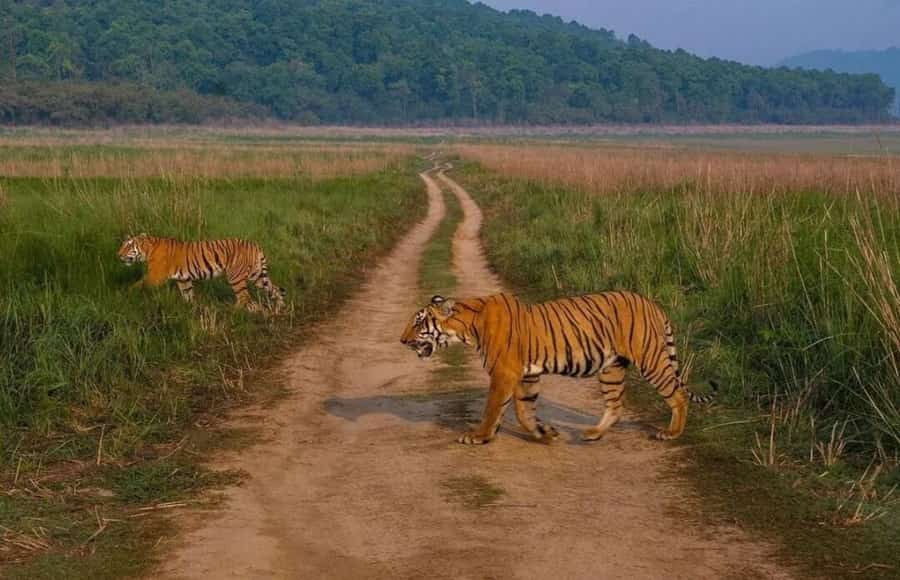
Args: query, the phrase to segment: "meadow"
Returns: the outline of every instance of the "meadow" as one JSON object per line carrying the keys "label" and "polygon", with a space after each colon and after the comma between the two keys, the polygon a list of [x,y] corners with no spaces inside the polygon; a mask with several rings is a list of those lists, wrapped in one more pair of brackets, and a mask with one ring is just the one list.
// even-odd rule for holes
{"label": "meadow", "polygon": [[[46,507],[65,505],[72,482],[100,479],[126,501],[151,502],[167,499],[167,473],[155,480],[158,464],[143,465],[135,460],[159,455],[155,448],[169,449],[204,415],[238,401],[267,382],[256,372],[270,364],[275,353],[302,340],[302,332],[351,290],[363,268],[388,247],[421,215],[423,195],[408,148],[297,144],[226,145],[168,141],[153,144],[4,142],[0,147],[0,478],[5,494],[0,501],[0,531],[0,562],[63,546],[90,535],[97,523],[69,512],[49,518],[81,532],[42,535],[20,529],[30,517],[47,518]],[[287,290],[288,310],[279,318],[235,311],[230,287],[220,280],[198,284],[196,305],[185,304],[175,288],[129,290],[142,270],[119,263],[115,252],[125,236],[142,232],[188,239],[239,237],[257,241],[267,253],[272,279]],[[170,470],[200,477],[201,470],[190,461]],[[47,503],[35,490],[44,490],[58,501]],[[197,484],[188,476],[183,488]]]}
{"label": "meadow", "polygon": [[[145,149],[84,144],[66,147],[21,146],[0,148],[0,236],[0,287],[2,291],[0,401],[3,459],[15,462],[20,438],[36,432],[44,437],[106,425],[105,452],[114,456],[134,449],[158,430],[185,419],[197,394],[191,387],[241,370],[257,354],[290,332],[291,325],[314,318],[358,264],[391,243],[416,213],[411,208],[420,201],[419,187],[402,152],[391,150],[356,151],[339,148],[188,148],[170,145]],[[114,253],[126,235],[144,231],[186,239],[241,237],[259,241],[269,257],[273,278],[286,289],[293,308],[283,319],[267,320],[230,311],[231,291],[224,283],[201,284],[199,307],[185,305],[171,288],[129,292],[128,287],[141,273],[118,263]]]}
{"label": "meadow", "polygon": [[[695,468],[687,470],[708,503],[751,528],[781,536],[791,558],[833,565],[835,574],[893,560],[900,519],[896,490],[900,479],[900,160],[889,156],[858,158],[818,155],[697,151],[671,148],[637,148],[567,143],[562,145],[461,145],[455,150],[465,161],[458,176],[486,211],[485,245],[492,264],[519,292],[534,300],[613,289],[635,289],[657,300],[672,317],[687,379],[703,392],[705,379],[716,379],[721,385],[718,402],[709,412],[694,409],[684,441]],[[663,412],[662,404],[636,385],[628,395],[642,412]]]}
{"label": "meadow", "polygon": [[[197,458],[224,445],[240,445],[244,434],[210,429],[217,413],[268,392],[276,397],[279,379],[265,370],[362,280],[362,270],[424,214],[415,143],[435,141],[433,134],[417,132],[291,134],[280,128],[231,131],[127,128],[105,131],[0,130],[0,563],[27,562],[18,577],[117,577],[145,570],[166,524],[144,515],[202,497],[203,490],[237,481],[241,474],[208,471]],[[451,151],[461,159],[453,173],[485,210],[484,244],[492,265],[512,287],[531,300],[624,287],[659,300],[674,321],[685,374],[692,384],[715,378],[722,386],[717,404],[710,410],[692,409],[684,449],[696,468],[678,471],[694,480],[707,505],[765,535],[780,535],[787,557],[844,566],[827,572],[855,574],[869,563],[889,562],[900,525],[897,488],[900,477],[900,159],[871,146],[863,156],[836,155],[839,138],[793,141],[758,137],[742,152],[744,136],[721,138],[721,147],[657,137],[612,139],[490,136],[459,138]],[[120,264],[114,253],[126,235],[143,231],[188,239],[242,236],[259,242],[269,258],[272,279],[288,291],[289,311],[276,319],[233,310],[231,290],[221,281],[197,285],[197,304],[185,304],[174,287],[130,291],[141,270]],[[445,194],[448,214],[425,253],[420,279],[423,301],[437,288],[452,289],[451,240],[462,211],[453,196]],[[637,387],[628,393],[640,413],[664,413],[663,405]]]}

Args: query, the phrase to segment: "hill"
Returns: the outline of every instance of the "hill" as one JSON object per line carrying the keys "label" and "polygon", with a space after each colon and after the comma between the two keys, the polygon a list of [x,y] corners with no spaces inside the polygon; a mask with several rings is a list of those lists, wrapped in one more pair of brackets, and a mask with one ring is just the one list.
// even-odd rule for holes
{"label": "hill", "polygon": [[[407,123],[476,121],[494,123],[697,122],[851,123],[883,120],[894,93],[875,76],[753,67],[715,59],[702,59],[682,51],[661,51],[632,36],[624,43],[612,33],[525,11],[502,12],[463,0],[166,0],[57,0],[53,2],[0,0],[4,37],[0,42],[0,69],[6,73],[0,96],[0,122],[90,123],[98,120],[167,121],[179,90],[195,93],[194,108],[176,114],[202,121],[208,117],[203,102],[212,97],[218,115],[255,115],[257,106],[274,117],[303,122]],[[170,105],[130,107],[124,95],[138,92],[151,101],[158,96]],[[70,94],[76,95],[67,112],[55,111],[40,103],[67,101]]]}
{"label": "hill", "polygon": [[[782,62],[783,66],[808,69],[832,70],[847,73],[871,73],[878,74],[885,83],[900,93],[900,48],[892,47],[881,51],[856,51],[822,50],[805,53],[789,58]],[[900,116],[900,98],[894,102],[894,114]]]}

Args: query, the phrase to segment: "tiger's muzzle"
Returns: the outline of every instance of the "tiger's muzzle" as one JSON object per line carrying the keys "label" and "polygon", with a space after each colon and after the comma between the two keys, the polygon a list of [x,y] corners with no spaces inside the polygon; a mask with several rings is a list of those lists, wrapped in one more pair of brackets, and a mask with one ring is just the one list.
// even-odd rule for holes
{"label": "tiger's muzzle", "polygon": [[415,351],[419,358],[428,358],[435,352],[435,344],[429,341],[425,340],[411,339],[413,340],[402,340],[402,343],[407,346],[412,350]]}
{"label": "tiger's muzzle", "polygon": [[416,351],[419,358],[429,358],[433,353],[435,349],[434,345],[429,342],[418,342],[411,347]]}

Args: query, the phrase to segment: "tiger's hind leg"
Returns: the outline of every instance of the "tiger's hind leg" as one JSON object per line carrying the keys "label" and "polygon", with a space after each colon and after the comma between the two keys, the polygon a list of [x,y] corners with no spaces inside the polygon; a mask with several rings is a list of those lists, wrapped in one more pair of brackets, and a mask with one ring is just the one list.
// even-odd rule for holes
{"label": "tiger's hind leg", "polygon": [[537,401],[540,394],[539,375],[524,377],[515,394],[515,410],[519,424],[537,440],[547,442],[551,441],[559,436],[558,432],[553,426],[544,424],[536,414]]}
{"label": "tiger's hind leg", "polygon": [[685,391],[681,386],[680,380],[674,367],[670,364],[665,364],[657,370],[643,373],[645,378],[653,384],[659,394],[664,398],[672,413],[668,429],[656,432],[656,438],[662,440],[670,440],[678,438],[684,431],[686,424],[689,399]]}
{"label": "tiger's hind leg", "polygon": [[596,426],[586,430],[582,434],[582,440],[587,441],[597,440],[604,436],[620,419],[622,410],[625,387],[624,381],[625,377],[625,367],[619,360],[602,371],[598,377],[605,402],[605,410],[600,420]]}
{"label": "tiger's hind leg", "polygon": [[678,438],[684,431],[686,424],[689,399],[683,389],[679,388],[666,400],[672,412],[669,428],[665,430],[661,430],[656,433],[656,438],[662,440],[670,440]]}

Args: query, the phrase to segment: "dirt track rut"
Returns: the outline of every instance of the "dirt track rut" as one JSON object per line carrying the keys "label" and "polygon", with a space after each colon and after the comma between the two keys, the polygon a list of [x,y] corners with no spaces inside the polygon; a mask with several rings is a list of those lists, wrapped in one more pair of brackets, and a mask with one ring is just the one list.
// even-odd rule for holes
{"label": "dirt track rut", "polygon": [[494,292],[502,286],[487,266],[479,242],[480,211],[466,192],[441,172],[421,176],[428,189],[429,213],[380,265],[357,295],[316,330],[315,339],[285,362],[291,396],[275,409],[253,410],[233,421],[263,428],[263,441],[217,462],[215,466],[245,469],[251,476],[244,485],[229,490],[221,510],[210,516],[182,518],[185,530],[163,572],[168,578],[715,578],[752,571],[763,577],[788,577],[771,563],[768,549],[730,528],[709,529],[681,521],[680,514],[701,504],[681,481],[671,479],[672,446],[649,440],[645,426],[625,420],[601,442],[583,445],[576,436],[602,408],[592,381],[543,380],[541,415],[563,434],[553,446],[536,443],[519,434],[511,413],[497,439],[488,446],[466,447],[454,441],[467,422],[478,422],[487,378],[471,357],[465,374],[448,380],[438,356],[424,363],[398,343],[401,329],[418,305],[417,270],[422,251],[445,213],[439,183],[458,197],[466,214],[454,240],[454,263],[461,296]]}

